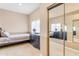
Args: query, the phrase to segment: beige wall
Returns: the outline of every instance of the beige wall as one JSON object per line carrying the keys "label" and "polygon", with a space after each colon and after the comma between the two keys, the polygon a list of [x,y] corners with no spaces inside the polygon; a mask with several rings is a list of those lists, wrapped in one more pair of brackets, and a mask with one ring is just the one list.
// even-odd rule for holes
{"label": "beige wall", "polygon": [[30,15],[30,23],[32,21],[40,18],[40,24],[41,22],[40,27],[40,33],[41,31],[40,36],[41,47],[41,51],[42,55],[48,55],[48,48],[47,44],[48,38],[47,40],[48,35],[47,37],[48,32],[47,34],[48,30],[47,27],[48,29],[47,25],[48,21],[47,23],[48,20],[47,7],[52,4],[48,4],[44,3],[46,4],[41,4],[40,8]]}
{"label": "beige wall", "polygon": [[40,33],[41,38],[40,36],[41,42],[41,51],[43,55],[48,55],[48,14],[47,7],[52,4],[41,4],[40,11],[41,23],[41,35]]}
{"label": "beige wall", "polygon": [[10,32],[11,33],[19,33],[28,32],[28,16],[27,16],[23,14],[13,12],[5,10],[0,9],[0,27],[1,27],[6,31]]}
{"label": "beige wall", "polygon": [[37,9],[30,15],[29,16],[30,21],[29,19],[30,24],[29,22],[30,26],[29,24],[29,30],[31,33],[31,27],[32,21],[40,19],[40,8]]}

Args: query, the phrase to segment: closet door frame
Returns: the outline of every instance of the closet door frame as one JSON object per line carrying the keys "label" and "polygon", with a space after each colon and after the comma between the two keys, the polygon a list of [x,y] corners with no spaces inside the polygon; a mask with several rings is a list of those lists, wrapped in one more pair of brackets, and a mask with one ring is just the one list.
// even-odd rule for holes
{"label": "closet door frame", "polygon": [[[47,47],[48,52],[47,50],[48,54],[49,57],[50,55],[50,51],[49,53],[50,47],[49,42],[50,44],[49,37],[49,10],[50,10],[63,4],[64,4],[64,13],[63,11],[64,15],[64,20],[63,18],[64,22],[64,26],[65,24],[65,4],[63,3],[53,3],[53,4],[47,7],[48,20],[47,26],[48,28],[47,27],[48,31],[48,36],[47,34],[48,38],[47,36],[48,39],[47,44],[48,49]],[[65,36],[64,34],[63,37],[63,56],[65,56],[65,38],[64,40]],[[64,30],[65,30],[65,29],[64,28]]]}

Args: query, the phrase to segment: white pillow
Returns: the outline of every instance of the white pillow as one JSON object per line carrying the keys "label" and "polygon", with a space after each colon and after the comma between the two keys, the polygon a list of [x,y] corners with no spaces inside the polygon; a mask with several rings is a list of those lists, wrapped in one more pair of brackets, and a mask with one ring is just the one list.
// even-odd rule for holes
{"label": "white pillow", "polygon": [[9,37],[10,35],[10,33],[6,32],[1,32],[1,36],[4,37]]}

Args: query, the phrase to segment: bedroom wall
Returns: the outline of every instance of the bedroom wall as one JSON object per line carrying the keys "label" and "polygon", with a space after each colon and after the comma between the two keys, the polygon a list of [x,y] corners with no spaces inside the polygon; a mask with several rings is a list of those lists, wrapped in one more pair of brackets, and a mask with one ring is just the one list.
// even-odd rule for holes
{"label": "bedroom wall", "polygon": [[30,13],[29,20],[30,18],[29,23],[30,21],[29,28],[29,32],[31,32],[31,27],[32,21],[40,19],[40,8],[36,9],[31,15]]}
{"label": "bedroom wall", "polygon": [[8,10],[4,10],[0,9],[0,27],[1,27],[6,31],[12,33],[21,33],[28,32],[28,16],[23,14],[18,13],[9,11]]}
{"label": "bedroom wall", "polygon": [[[43,3],[45,4],[41,4],[40,8],[34,12],[30,15],[30,22],[36,19],[40,18],[40,24],[41,22],[40,27],[40,33],[41,31],[40,36],[40,41],[41,45],[40,43],[41,51],[40,49],[41,54],[45,56],[46,55],[48,55],[48,48],[47,41],[48,43],[48,38],[47,33],[48,35],[48,31],[47,27],[48,29],[47,25],[48,21],[47,23],[48,19],[47,16],[48,18],[47,14],[48,16],[47,11],[47,7],[52,4],[48,3]],[[31,28],[30,26],[29,30]]]}
{"label": "bedroom wall", "polygon": [[42,55],[48,55],[48,14],[47,7],[51,5],[53,3],[44,3],[46,4],[41,4],[40,11],[41,23],[40,21],[41,25],[41,32],[40,36],[41,36],[40,38],[41,42],[40,40],[41,44],[41,49]]}

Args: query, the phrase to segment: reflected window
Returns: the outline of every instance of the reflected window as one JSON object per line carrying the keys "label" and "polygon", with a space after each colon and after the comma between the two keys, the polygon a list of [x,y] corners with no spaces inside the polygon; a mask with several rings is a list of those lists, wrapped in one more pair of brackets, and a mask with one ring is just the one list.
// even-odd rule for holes
{"label": "reflected window", "polygon": [[55,32],[60,31],[61,31],[61,24],[52,24],[51,27],[51,31]]}

